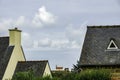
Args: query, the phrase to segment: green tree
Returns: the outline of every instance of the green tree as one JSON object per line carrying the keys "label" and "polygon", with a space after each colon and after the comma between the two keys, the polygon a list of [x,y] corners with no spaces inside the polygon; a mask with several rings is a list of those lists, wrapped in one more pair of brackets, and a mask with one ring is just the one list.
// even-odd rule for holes
{"label": "green tree", "polygon": [[36,77],[33,72],[34,71],[22,72],[16,73],[16,74],[13,78],[12,80],[110,80],[111,78],[111,71],[106,69],[86,69],[88,70],[84,70],[79,73],[71,72],[58,72],[54,73],[53,77],[51,78],[50,76],[40,77]]}
{"label": "green tree", "polygon": [[34,80],[35,77],[34,76],[33,70],[32,72],[31,70],[27,72],[19,72],[14,75],[12,80]]}
{"label": "green tree", "polygon": [[76,75],[76,80],[111,80],[111,74],[110,70],[104,69],[90,69],[82,71]]}

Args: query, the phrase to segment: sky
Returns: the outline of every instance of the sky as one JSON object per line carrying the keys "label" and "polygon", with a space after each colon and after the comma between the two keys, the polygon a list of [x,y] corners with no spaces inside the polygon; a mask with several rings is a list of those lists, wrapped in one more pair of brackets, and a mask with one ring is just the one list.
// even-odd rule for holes
{"label": "sky", "polygon": [[24,50],[25,56],[27,60],[49,60],[49,62],[51,69],[55,69],[56,65],[70,68],[72,68],[74,63],[75,64],[76,64],[80,57],[81,51],[83,44],[87,28],[87,26],[98,25],[119,25],[120,23],[120,0],[0,0],[0,36],[8,36],[8,29],[14,28],[16,27],[21,30],[22,30],[22,45]]}

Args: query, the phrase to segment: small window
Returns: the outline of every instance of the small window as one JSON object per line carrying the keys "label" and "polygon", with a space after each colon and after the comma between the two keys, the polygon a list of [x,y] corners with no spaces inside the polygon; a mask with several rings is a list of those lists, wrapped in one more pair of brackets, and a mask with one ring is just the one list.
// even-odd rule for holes
{"label": "small window", "polygon": [[109,44],[107,49],[118,49],[118,48],[114,41],[112,39]]}

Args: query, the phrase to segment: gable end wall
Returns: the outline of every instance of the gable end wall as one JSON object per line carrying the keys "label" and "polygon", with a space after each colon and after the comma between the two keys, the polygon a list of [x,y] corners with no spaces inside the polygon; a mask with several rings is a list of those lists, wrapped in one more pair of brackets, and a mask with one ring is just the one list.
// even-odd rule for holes
{"label": "gable end wall", "polygon": [[9,79],[7,80],[12,79],[12,77],[14,73],[16,66],[19,60],[20,61],[25,61],[25,56],[24,58],[23,52],[20,46],[15,46],[11,56],[8,64],[6,70],[2,79],[3,80]]}

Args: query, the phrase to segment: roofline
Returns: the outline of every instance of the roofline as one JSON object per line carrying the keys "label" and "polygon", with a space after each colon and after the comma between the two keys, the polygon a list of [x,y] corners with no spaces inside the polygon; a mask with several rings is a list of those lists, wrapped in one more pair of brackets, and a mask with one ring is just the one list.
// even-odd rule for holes
{"label": "roofline", "polygon": [[109,68],[109,67],[116,68],[120,68],[120,64],[102,64],[104,65],[100,64],[102,65],[97,64],[95,65],[78,65],[82,68],[102,68],[100,67]]}
{"label": "roofline", "polygon": [[28,60],[26,61],[17,61],[20,62],[24,62],[22,63],[29,62],[48,62],[48,60],[32,60],[34,61],[30,60],[31,61]]}
{"label": "roofline", "polygon": [[87,28],[120,28],[120,25],[94,25],[92,26],[87,26]]}
{"label": "roofline", "polygon": [[0,36],[0,38],[9,38],[9,36]]}
{"label": "roofline", "polygon": [[21,50],[22,50],[25,61],[26,61],[26,59],[23,48],[21,45]]}
{"label": "roofline", "polygon": [[[47,59],[47,63],[46,66],[48,63],[48,66],[50,70],[51,75],[52,77],[52,71],[48,60]],[[45,67],[45,69],[46,69],[46,68]]]}

